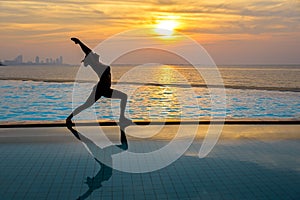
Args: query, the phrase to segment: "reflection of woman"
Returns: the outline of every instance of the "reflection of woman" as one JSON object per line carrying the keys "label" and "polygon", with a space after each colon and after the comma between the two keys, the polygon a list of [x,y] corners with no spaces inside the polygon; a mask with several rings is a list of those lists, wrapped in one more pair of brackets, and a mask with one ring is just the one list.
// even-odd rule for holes
{"label": "reflection of woman", "polygon": [[70,39],[76,43],[74,44],[79,44],[82,50],[85,54],[85,57],[83,61],[85,67],[90,66],[95,71],[99,78],[99,82],[95,85],[90,95],[84,104],[78,107],[67,117],[66,121],[67,125],[71,123],[71,119],[82,111],[88,108],[93,105],[96,101],[102,97],[121,99],[120,108],[120,117],[119,122],[124,127],[129,125],[133,122],[125,117],[125,111],[127,100],[127,95],[120,91],[111,88],[111,76],[110,67],[101,63],[99,60],[99,56],[95,53],[78,39],[76,38],[72,38]]}
{"label": "reflection of woman", "polygon": [[85,193],[81,195],[78,199],[85,199],[91,195],[93,191],[102,187],[102,182],[105,181],[109,180],[112,175],[112,168],[109,166],[112,166],[112,155],[120,153],[128,149],[128,145],[126,137],[125,132],[121,130],[121,144],[119,145],[113,145],[106,147],[102,149],[89,139],[87,138],[71,127],[67,128],[73,133],[75,137],[83,142],[91,152],[93,155],[95,159],[100,166],[101,168],[97,174],[93,177],[87,177],[87,179],[85,183],[87,184],[89,188]]}

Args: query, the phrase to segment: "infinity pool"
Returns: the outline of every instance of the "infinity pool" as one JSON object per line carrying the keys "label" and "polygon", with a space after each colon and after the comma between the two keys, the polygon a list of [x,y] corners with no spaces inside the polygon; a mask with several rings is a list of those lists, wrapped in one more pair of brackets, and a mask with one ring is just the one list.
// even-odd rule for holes
{"label": "infinity pool", "polygon": [[[61,120],[65,119],[72,110],[72,103],[73,83],[63,83],[28,81],[5,80],[0,80],[1,105],[0,106],[0,121],[44,121]],[[224,116],[224,110],[212,109],[211,96],[207,88],[196,87],[190,88],[184,88],[168,86],[142,85],[140,86],[125,84],[116,87],[122,91],[128,91],[128,88],[136,88],[133,92],[129,94],[127,109],[127,116],[133,119],[197,119],[200,117],[209,117],[212,115],[218,116],[218,112]],[[286,119],[295,118],[300,119],[300,92],[290,92],[259,90],[243,89],[226,89],[226,117],[233,118],[282,118]],[[99,119],[118,119],[119,111],[119,101],[102,98],[93,107],[78,115],[78,119],[91,120],[95,116]],[[79,83],[80,97],[74,93],[74,106],[77,106],[84,102],[93,87],[93,83]]]}

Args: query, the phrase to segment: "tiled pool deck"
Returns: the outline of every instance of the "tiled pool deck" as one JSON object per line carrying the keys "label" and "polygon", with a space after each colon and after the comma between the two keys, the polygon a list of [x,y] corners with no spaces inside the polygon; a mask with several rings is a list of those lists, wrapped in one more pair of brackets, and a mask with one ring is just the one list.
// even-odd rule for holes
{"label": "tiled pool deck", "polygon": [[[0,199],[4,200],[17,199],[76,199],[80,197],[90,199],[179,199],[300,199],[300,125],[226,125],[221,138],[210,154],[201,160],[197,156],[202,139],[201,133],[185,154],[169,166],[157,171],[139,174],[127,173],[114,170],[106,176],[107,181],[102,182],[102,187],[96,188],[97,183],[93,192],[88,192],[88,186],[84,183],[87,177],[95,177],[101,167],[93,158],[79,141],[65,128],[4,128],[0,129]],[[128,135],[129,151],[137,151],[147,146],[162,146],[169,141],[165,138],[138,139]],[[118,142],[119,134],[116,127],[105,127],[109,131],[118,133],[112,136],[112,140]],[[171,131],[174,126],[166,126],[165,132]]]}

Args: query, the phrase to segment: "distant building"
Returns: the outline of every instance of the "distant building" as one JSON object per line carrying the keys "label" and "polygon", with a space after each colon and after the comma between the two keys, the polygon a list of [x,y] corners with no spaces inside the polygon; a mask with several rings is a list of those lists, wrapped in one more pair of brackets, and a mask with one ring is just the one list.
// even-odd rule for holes
{"label": "distant building", "polygon": [[35,60],[35,64],[39,64],[40,62],[39,56],[36,56]]}
{"label": "distant building", "polygon": [[18,64],[22,64],[23,62],[23,57],[24,56],[20,55],[16,57],[15,60]]}
{"label": "distant building", "polygon": [[63,57],[61,55],[59,58],[59,64],[63,64]]}
{"label": "distant building", "polygon": [[18,56],[13,60],[5,60],[4,63],[6,65],[18,65],[23,63],[23,57],[24,56],[20,55]]}

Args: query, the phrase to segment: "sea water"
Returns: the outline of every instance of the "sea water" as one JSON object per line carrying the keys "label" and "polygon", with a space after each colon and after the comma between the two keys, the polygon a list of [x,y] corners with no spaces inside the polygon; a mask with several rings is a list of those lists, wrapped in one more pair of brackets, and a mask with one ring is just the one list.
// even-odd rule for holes
{"label": "sea water", "polygon": [[[253,118],[300,119],[300,84],[299,80],[300,74],[300,66],[222,66],[218,68],[223,80],[226,93],[226,99],[219,99],[226,102],[226,115],[223,110],[213,109],[211,91],[205,86],[205,79],[191,66],[180,66],[164,65],[162,66],[154,66],[140,67],[136,70],[131,66],[112,66],[113,82],[112,87],[128,94],[128,102],[126,110],[126,116],[133,119],[143,120],[156,119],[177,119],[198,120],[202,118],[221,115],[231,118],[240,119]],[[6,66],[0,68],[0,91],[1,95],[0,116],[0,121],[44,121],[63,120],[71,113],[73,109],[83,103],[89,95],[95,83],[95,77],[77,75],[79,66]],[[90,108],[76,116],[79,120],[90,120],[97,119],[114,120],[118,118],[120,112],[119,105],[119,100],[102,98]],[[221,85],[217,85],[216,89],[222,89]],[[200,70],[213,70],[207,67]],[[76,75],[79,81],[75,83]]]}

